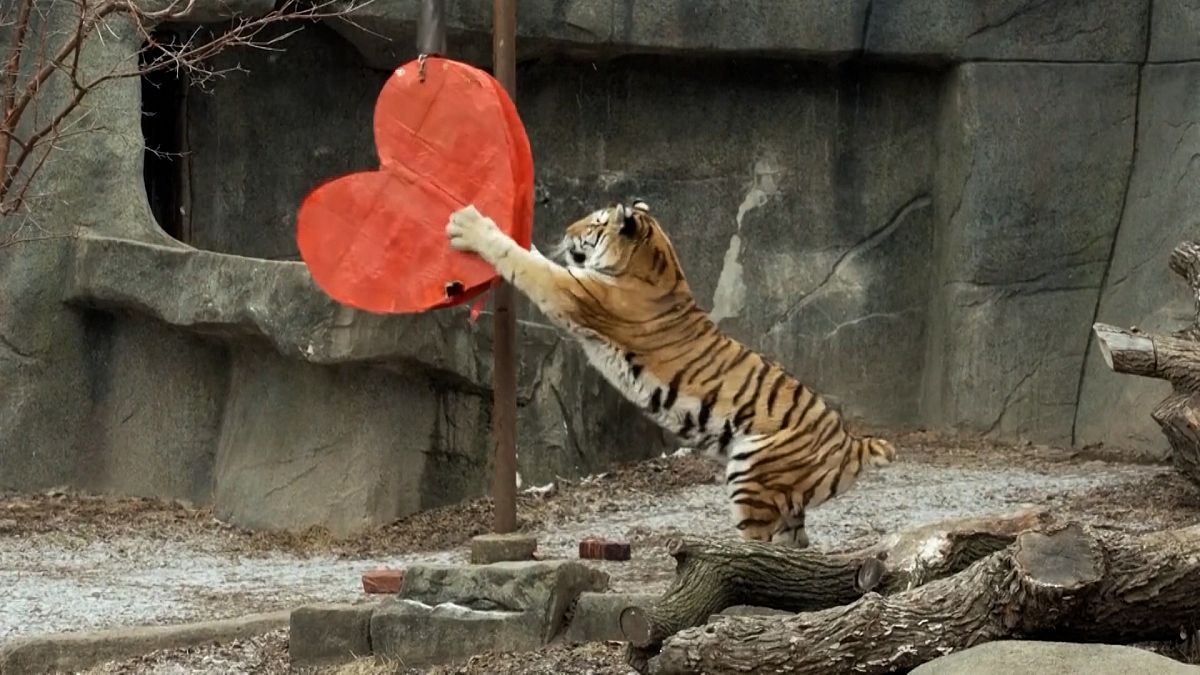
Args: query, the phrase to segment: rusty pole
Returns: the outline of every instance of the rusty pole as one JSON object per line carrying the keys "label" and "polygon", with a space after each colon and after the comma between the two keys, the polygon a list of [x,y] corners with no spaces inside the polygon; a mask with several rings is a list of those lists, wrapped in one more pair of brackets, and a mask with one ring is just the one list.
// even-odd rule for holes
{"label": "rusty pole", "polygon": [[[507,533],[516,530],[516,448],[515,443],[516,407],[516,389],[515,360],[516,296],[512,287],[503,282],[495,291],[494,304],[494,317],[493,432],[495,444],[495,464],[493,489],[494,511],[494,532]],[[512,99],[516,100],[515,46],[516,0],[493,0],[493,74]]]}
{"label": "rusty pole", "polygon": [[445,0],[422,0],[418,21],[417,40],[418,53],[424,55],[446,55],[445,5]]}

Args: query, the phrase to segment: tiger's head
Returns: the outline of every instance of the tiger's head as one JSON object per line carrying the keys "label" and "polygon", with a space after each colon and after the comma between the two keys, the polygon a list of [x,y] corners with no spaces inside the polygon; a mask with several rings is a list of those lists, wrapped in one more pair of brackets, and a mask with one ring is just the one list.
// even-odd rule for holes
{"label": "tiger's head", "polygon": [[686,282],[673,246],[659,223],[650,213],[649,206],[642,200],[636,199],[630,205],[614,204],[596,211],[572,223],[567,227],[562,241],[556,252],[568,268],[587,270],[615,278],[630,277],[656,285],[669,285],[686,288]]}

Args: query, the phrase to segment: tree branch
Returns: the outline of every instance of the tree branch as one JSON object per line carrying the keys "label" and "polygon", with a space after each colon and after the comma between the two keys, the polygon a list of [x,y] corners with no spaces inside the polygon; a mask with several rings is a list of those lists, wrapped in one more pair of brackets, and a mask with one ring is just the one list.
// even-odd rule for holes
{"label": "tree branch", "polygon": [[[19,76],[21,60],[34,0],[21,0],[13,30],[12,40],[0,82],[0,120],[7,120],[10,116],[14,105],[17,81]],[[15,135],[6,132],[0,140],[0,179],[7,174],[9,150]],[[8,125],[4,124],[0,128],[7,130]]]}

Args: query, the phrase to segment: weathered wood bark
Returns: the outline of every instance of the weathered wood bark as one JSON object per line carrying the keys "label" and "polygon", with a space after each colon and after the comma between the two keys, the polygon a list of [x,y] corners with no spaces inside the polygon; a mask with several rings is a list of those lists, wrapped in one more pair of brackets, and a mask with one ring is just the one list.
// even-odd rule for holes
{"label": "weathered wood bark", "polygon": [[891,596],[870,593],[852,604],[788,617],[723,617],[703,627],[686,629],[667,639],[648,667],[652,673],[744,673],[751,664],[756,672],[820,674],[834,672],[882,673],[910,669],[936,657],[986,641],[1014,637],[1048,638],[1118,643],[1175,638],[1200,615],[1200,526],[1142,536],[1101,536],[1075,523],[1020,534],[1012,545],[975,562],[964,571]]}
{"label": "weathered wood bark", "polygon": [[1092,327],[1106,363],[1114,372],[1166,380],[1173,385],[1173,393],[1152,412],[1152,417],[1160,426],[1172,449],[1172,457],[1177,470],[1200,486],[1200,242],[1183,242],[1175,248],[1169,259],[1169,268],[1185,279],[1191,288],[1195,307],[1192,325],[1170,336],[1158,336],[1131,330],[1123,330],[1107,324],[1097,323]]}
{"label": "weathered wood bark", "polygon": [[1160,426],[1172,449],[1171,458],[1178,471],[1200,486],[1200,342],[1175,337],[1155,336],[1129,331],[1098,323],[1094,327],[1105,362],[1114,372],[1163,379],[1172,383],[1174,391],[1151,412],[1151,417]]}
{"label": "weathered wood bark", "polygon": [[1196,484],[1200,486],[1200,394],[1175,392],[1162,401],[1150,414],[1160,427],[1172,448],[1172,461],[1177,470]]}
{"label": "weathered wood bark", "polygon": [[[1178,245],[1173,251],[1169,260],[1169,268],[1185,279],[1193,291],[1194,311],[1193,325],[1192,330],[1200,329],[1200,242],[1185,242]],[[1193,335],[1193,339],[1200,339],[1200,336]]]}
{"label": "weathered wood bark", "polygon": [[1200,391],[1200,343],[1175,337],[1161,336],[1121,329],[1107,324],[1097,323],[1092,328],[1099,342],[1101,353],[1106,363],[1114,372],[1166,380],[1187,391]]}
{"label": "weathered wood bark", "polygon": [[995,517],[960,519],[926,525],[884,538],[879,544],[860,551],[826,554],[816,550],[737,540],[676,540],[669,549],[677,564],[677,576],[672,586],[653,606],[625,608],[620,618],[622,632],[630,643],[626,658],[631,666],[642,671],[665,638],[683,629],[703,624],[710,616],[735,605],[749,605],[799,612],[847,604],[873,589],[889,594],[961,571],[976,560],[1012,544],[1017,534],[1045,522],[1045,510],[1031,508]]}

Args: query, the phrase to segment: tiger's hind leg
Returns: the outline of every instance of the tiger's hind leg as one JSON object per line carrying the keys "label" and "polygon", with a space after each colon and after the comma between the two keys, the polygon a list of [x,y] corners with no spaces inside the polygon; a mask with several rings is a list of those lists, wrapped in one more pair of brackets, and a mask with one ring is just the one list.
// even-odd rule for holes
{"label": "tiger's hind leg", "polygon": [[805,515],[803,507],[795,503],[782,493],[761,493],[754,497],[743,495],[734,499],[732,508],[735,525],[744,539],[775,543],[805,549],[809,544],[805,526]]}
{"label": "tiger's hind leg", "polygon": [[776,530],[771,537],[771,542],[798,548],[808,548],[809,542],[805,525],[805,512],[803,506],[794,504],[786,511],[781,512]]}
{"label": "tiger's hind leg", "polygon": [[743,539],[755,541],[770,542],[776,529],[779,518],[779,511],[771,502],[753,498],[741,497],[735,499],[732,505],[732,513],[735,526]]}

